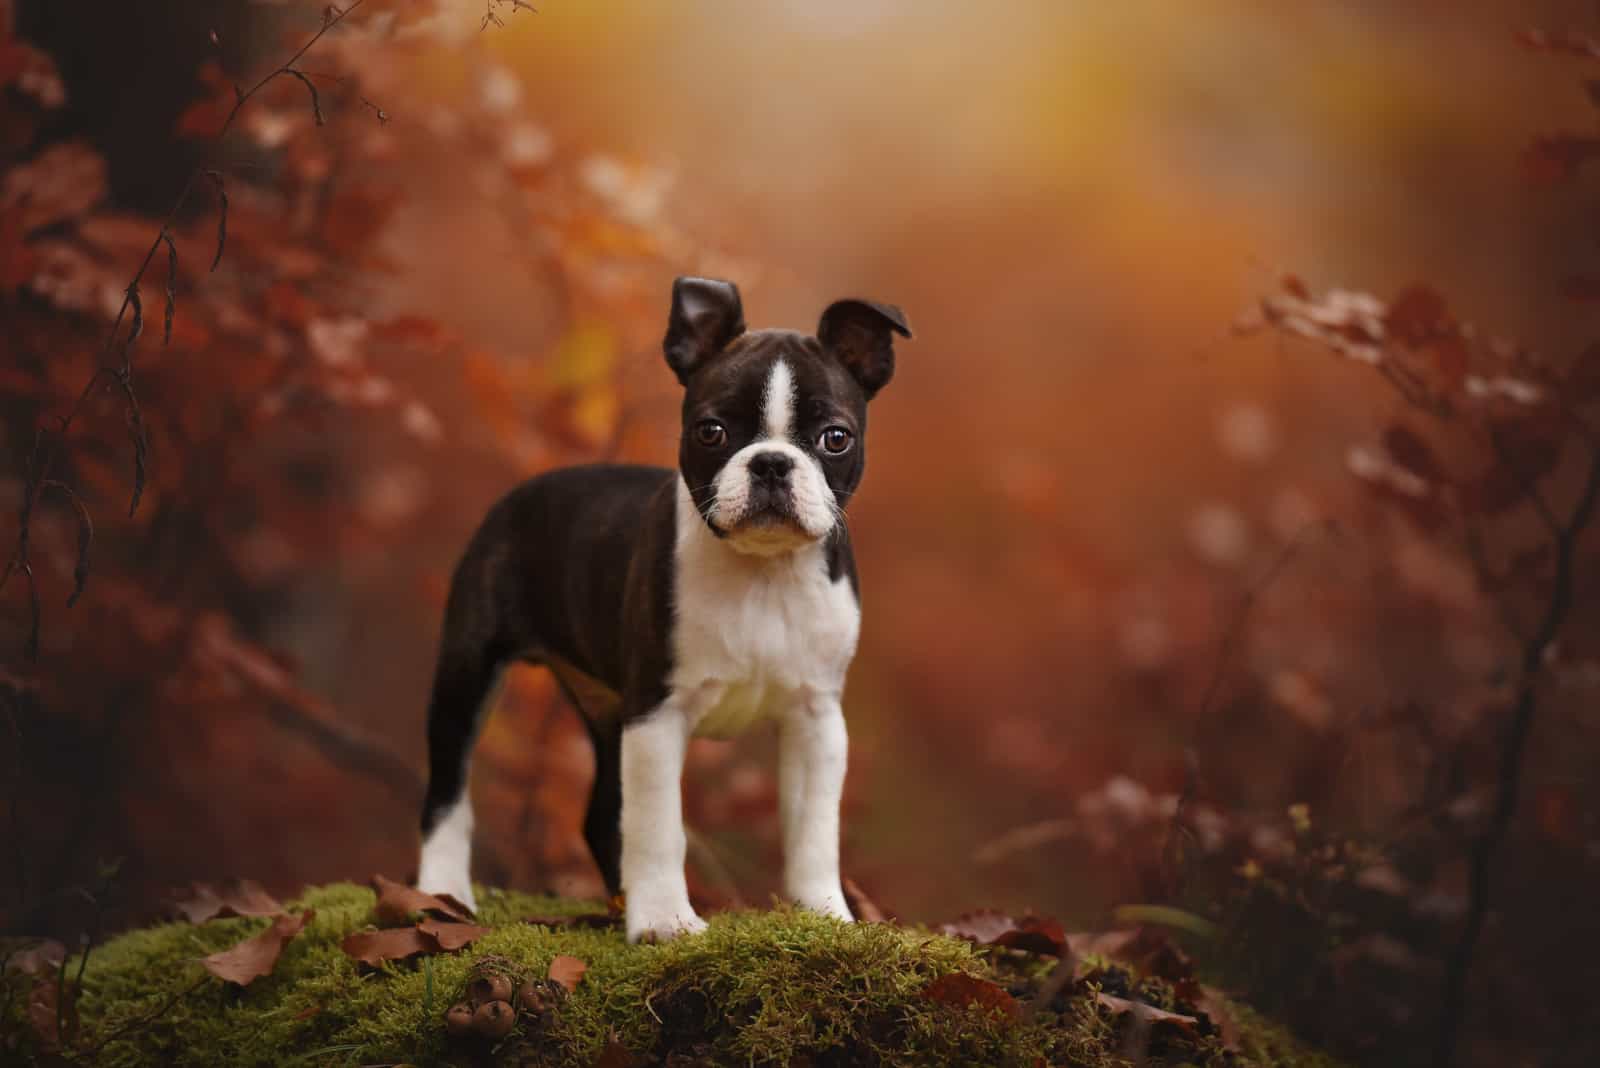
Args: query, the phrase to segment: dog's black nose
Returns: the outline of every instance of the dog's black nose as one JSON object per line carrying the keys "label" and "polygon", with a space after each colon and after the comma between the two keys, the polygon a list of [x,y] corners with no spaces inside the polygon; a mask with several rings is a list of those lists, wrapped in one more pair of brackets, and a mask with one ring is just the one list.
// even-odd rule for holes
{"label": "dog's black nose", "polygon": [[776,451],[768,451],[755,454],[748,460],[748,468],[753,478],[766,483],[775,484],[785,479],[794,467],[793,457],[787,453]]}

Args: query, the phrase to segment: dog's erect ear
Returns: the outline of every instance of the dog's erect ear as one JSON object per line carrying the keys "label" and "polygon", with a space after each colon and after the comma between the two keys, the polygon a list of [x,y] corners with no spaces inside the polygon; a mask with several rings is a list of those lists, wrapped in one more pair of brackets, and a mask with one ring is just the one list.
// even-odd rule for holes
{"label": "dog's erect ear", "polygon": [[736,286],[726,281],[693,277],[679,277],[674,281],[670,319],[663,345],[667,362],[682,383],[686,384],[691,374],[745,330],[740,297]]}
{"label": "dog's erect ear", "polygon": [[869,400],[891,379],[894,368],[892,334],[897,333],[909,339],[912,335],[903,312],[895,305],[852,299],[836,301],[823,313],[817,333],[818,338],[843,364],[861,386]]}

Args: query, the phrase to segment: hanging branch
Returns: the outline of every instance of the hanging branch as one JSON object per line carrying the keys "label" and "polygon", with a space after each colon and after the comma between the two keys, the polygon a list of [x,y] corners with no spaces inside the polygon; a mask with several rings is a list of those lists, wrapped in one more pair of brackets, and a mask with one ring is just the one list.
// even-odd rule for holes
{"label": "hanging branch", "polygon": [[[105,351],[121,356],[116,364],[101,362],[46,444],[41,431],[26,468],[16,541],[0,580],[0,592],[16,572],[28,579],[31,619],[26,659],[34,663],[38,654],[40,620],[39,597],[30,555],[30,531],[35,507],[45,486],[65,487],[65,483],[51,477],[70,430],[103,377],[108,378],[124,395],[127,420],[136,466],[128,516],[135,514],[145,489],[148,470],[148,439],[132,376],[134,351],[145,324],[140,284],[164,244],[169,252],[163,344],[169,342],[176,309],[177,252],[171,230],[202,178],[209,181],[219,194],[218,242],[211,270],[220,263],[226,241],[228,199],[223,174],[202,165],[192,170],[124,292],[123,299],[109,331]],[[321,27],[286,60],[245,91],[235,87],[235,103],[210,141],[216,146],[229,131],[242,110],[262,89],[281,77],[295,77],[309,88],[318,125],[324,121],[316,86],[295,66],[322,38],[367,2],[355,0],[346,7],[326,7]],[[80,532],[79,566],[70,605],[78,599],[87,580],[87,547]],[[69,490],[70,500],[80,512],[80,531],[88,517],[80,499]],[[132,316],[125,336],[122,326]]]}

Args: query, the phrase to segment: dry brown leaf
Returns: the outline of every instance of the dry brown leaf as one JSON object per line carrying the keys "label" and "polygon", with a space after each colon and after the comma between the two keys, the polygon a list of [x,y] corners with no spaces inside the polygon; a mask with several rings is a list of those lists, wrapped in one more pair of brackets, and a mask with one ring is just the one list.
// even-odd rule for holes
{"label": "dry brown leaf", "polygon": [[938,977],[923,990],[922,995],[929,1000],[959,1008],[975,1007],[1002,1015],[1013,1020],[1020,1019],[1021,1007],[1006,990],[992,982],[963,973],[957,972]]}
{"label": "dry brown leaf", "polygon": [[441,951],[450,952],[461,948],[491,932],[491,928],[465,923],[450,922],[429,918],[418,922],[417,929],[434,942],[437,949]]}
{"label": "dry brown leaf", "polygon": [[379,924],[396,925],[408,922],[412,913],[433,913],[444,919],[465,923],[474,918],[471,910],[452,896],[431,894],[389,879],[380,874],[375,874],[370,882],[378,896],[375,911]]}
{"label": "dry brown leaf", "polygon": [[295,937],[316,914],[313,909],[298,914],[278,916],[266,930],[228,949],[205,957],[201,962],[205,968],[218,978],[244,986],[259,978],[272,972],[285,946]]}
{"label": "dry brown leaf", "polygon": [[419,953],[436,951],[439,945],[436,941],[415,927],[405,927],[392,929],[355,932],[341,941],[341,948],[347,955],[360,962],[375,967],[385,961],[404,959]]}
{"label": "dry brown leaf", "polygon": [[580,959],[566,955],[557,955],[552,960],[547,974],[549,979],[559,983],[570,992],[575,990],[587,970],[587,964]]}

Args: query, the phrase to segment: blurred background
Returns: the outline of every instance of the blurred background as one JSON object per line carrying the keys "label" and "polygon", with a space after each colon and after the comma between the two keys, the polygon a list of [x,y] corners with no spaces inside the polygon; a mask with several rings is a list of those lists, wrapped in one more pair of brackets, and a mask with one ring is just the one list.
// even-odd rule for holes
{"label": "blurred background", "polygon": [[[87,922],[72,887],[103,881],[114,924],[153,916],[172,885],[242,875],[284,892],[309,882],[411,872],[424,761],[423,710],[449,569],[487,507],[519,480],[556,465],[605,459],[673,462],[678,390],[659,353],[672,277],[691,272],[736,280],[751,324],[808,328],[841,295],[898,302],[917,332],[873,410],[869,473],[852,509],[866,618],[845,704],[852,728],[846,871],[889,912],[930,923],[978,906],[1053,913],[1077,928],[1109,925],[1120,905],[1167,904],[1220,925],[1196,955],[1315,1039],[1372,1063],[1395,1063],[1430,1030],[1443,953],[1466,908],[1465,848],[1492,795],[1508,691],[1548,574],[1502,596],[1457,526],[1374,491],[1370,452],[1395,426],[1432,427],[1372,369],[1272,331],[1235,338],[1234,322],[1267,292],[1351,288],[1388,298],[1419,279],[1445,297],[1476,344],[1564,366],[1592,339],[1593,314],[1568,281],[1595,262],[1593,187],[1529,177],[1533,138],[1594,123],[1584,60],[1519,45],[1523,26],[1597,28],[1593,4],[1547,0],[1215,0],[1200,4],[826,0],[678,5],[542,0],[536,13],[485,0],[367,0],[298,62],[313,87],[280,77],[221,131],[236,98],[330,18],[320,3],[202,0],[82,8],[1,1],[0,194],[0,527],[10,553],[42,449],[60,483],[24,520],[40,610],[36,663],[29,584],[13,575],[0,605],[6,928],[74,933]],[[1600,881],[1595,766],[1600,645],[1592,544],[1579,557],[1573,615],[1551,662],[1471,996],[1471,1055],[1484,1064],[1576,1064],[1595,1050],[1574,976]],[[602,890],[579,833],[591,762],[581,726],[540,671],[515,672],[475,758],[477,875],[483,882],[593,896]],[[695,743],[687,786],[693,888],[708,902],[765,904],[779,869],[771,737]],[[131,354],[138,419],[114,379],[91,391],[63,444],[53,429],[94,373],[127,287],[194,169],[203,173],[172,221],[175,315],[163,346],[170,254],[161,244],[140,284],[145,327]],[[1486,550],[1510,560],[1541,531],[1531,508],[1496,519]],[[78,501],[94,521],[87,590],[69,611],[81,537]],[[1553,461],[1545,488],[1566,509],[1582,467]],[[1470,467],[1479,454],[1443,436],[1438,452]],[[147,483],[128,517],[141,434]]]}

